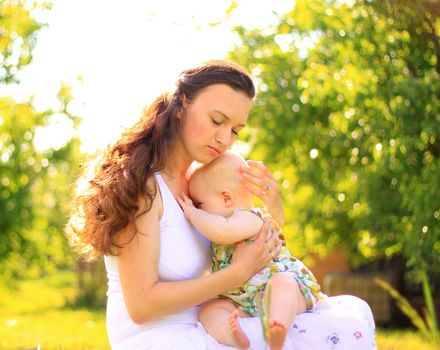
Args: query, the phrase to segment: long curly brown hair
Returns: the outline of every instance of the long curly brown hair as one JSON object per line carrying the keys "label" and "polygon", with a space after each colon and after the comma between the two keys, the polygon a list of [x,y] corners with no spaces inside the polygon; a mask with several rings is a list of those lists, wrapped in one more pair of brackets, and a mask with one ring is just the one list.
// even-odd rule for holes
{"label": "long curly brown hair", "polygon": [[[186,112],[182,103],[183,96],[189,103],[206,87],[213,84],[226,84],[236,90],[243,92],[252,99],[256,93],[253,82],[242,66],[226,61],[210,61],[200,66],[183,71],[180,75],[173,92],[159,96],[134,125],[123,133],[118,141],[107,150],[99,162],[97,162],[91,174],[86,171],[78,181],[77,191],[72,213],[65,230],[71,244],[86,260],[92,260],[101,255],[117,255],[122,245],[116,242],[116,234],[133,223],[136,218],[150,210],[157,191],[156,186],[147,186],[148,180],[154,173],[163,170],[169,154],[181,130],[181,121],[185,120]],[[132,234],[127,238],[127,242],[135,237],[137,231],[132,229]],[[182,118],[178,118],[179,112]],[[142,198],[142,206],[139,205]]]}

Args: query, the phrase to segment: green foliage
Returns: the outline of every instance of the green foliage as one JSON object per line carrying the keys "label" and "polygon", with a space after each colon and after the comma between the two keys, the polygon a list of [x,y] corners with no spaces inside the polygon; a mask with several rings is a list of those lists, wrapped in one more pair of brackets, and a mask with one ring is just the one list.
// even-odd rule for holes
{"label": "green foliage", "polygon": [[435,345],[440,346],[440,329],[438,328],[436,315],[435,313],[431,290],[427,276],[424,274],[423,281],[423,285],[425,300],[428,310],[427,312],[425,309],[425,318],[421,317],[416,309],[412,307],[406,298],[400,295],[398,291],[393,288],[390,284],[385,281],[380,279],[376,279],[375,282],[390,294],[395,299],[400,310],[410,319],[413,324],[428,341]]}
{"label": "green foliage", "polygon": [[440,183],[437,178],[440,171],[440,82],[439,7],[432,0],[414,1],[407,0],[349,1],[297,0],[291,12],[279,15],[278,23],[270,27],[249,30],[241,26],[235,29],[241,41],[230,54],[230,58],[246,66],[257,79],[259,91],[244,139],[253,145],[249,158],[262,159],[273,169],[283,188],[286,213],[285,231],[290,244],[298,255],[313,251],[323,254],[337,246],[343,247],[354,263],[358,264],[381,257],[403,254],[413,269],[417,271],[428,269],[440,275]]}
{"label": "green foliage", "polygon": [[36,276],[45,271],[51,271],[56,266],[61,266],[73,262],[72,256],[69,254],[62,231],[66,219],[68,198],[71,193],[69,186],[79,161],[79,141],[74,138],[58,149],[50,148],[43,150],[37,149],[34,143],[35,137],[38,132],[51,125],[52,116],[72,121],[68,114],[46,111],[42,113],[37,112],[30,103],[16,103],[12,98],[0,97],[0,114],[1,118],[0,133],[0,207],[2,214],[0,218],[0,274],[5,280],[20,275]]}
{"label": "green foliage", "polygon": [[48,350],[73,349],[109,349],[105,326],[105,310],[87,309],[71,309],[68,305],[76,291],[77,278],[75,272],[63,271],[42,279],[21,281],[17,281],[17,288],[11,290],[0,284],[0,345],[0,349],[8,349],[15,350],[37,348],[39,344],[42,349]]}
{"label": "green foliage", "polygon": [[427,311],[425,317],[427,324],[428,328],[433,339],[439,346],[440,344],[440,329],[438,325],[434,302],[428,278],[426,274],[423,274],[423,279],[422,281],[424,298],[427,307]]}
{"label": "green foliage", "polygon": [[[49,127],[61,122],[73,130],[78,126],[79,118],[71,114],[68,107],[72,99],[70,88],[67,84],[63,84],[58,95],[59,108],[55,110],[36,111],[31,101],[18,103],[12,97],[0,96],[0,275],[4,281],[19,276],[35,276],[73,262],[72,256],[68,251],[62,231],[66,218],[66,207],[72,190],[68,188],[79,162],[79,141],[76,137],[66,138],[65,145],[49,146],[42,149],[36,146],[37,135],[46,132]],[[37,7],[34,2],[16,1],[0,2],[0,84],[6,85],[14,81],[18,69],[29,63],[36,33],[42,25],[36,22],[31,15]],[[48,134],[44,137],[49,138],[54,135]]]}
{"label": "green foliage", "polygon": [[[18,104],[10,98],[0,98],[1,123],[0,128],[0,150],[1,154],[0,167],[1,178],[0,207],[1,212],[0,221],[1,232],[0,239],[0,255],[2,261],[9,261],[12,265],[21,256],[30,261],[35,249],[27,237],[32,234],[29,230],[34,218],[32,207],[32,189],[38,181],[40,174],[45,167],[44,157],[37,155],[33,149],[32,140],[35,127],[43,122],[44,116],[37,113],[29,104]],[[6,273],[7,264],[1,264],[1,273],[3,277]],[[15,256],[14,262],[11,260]]]}
{"label": "green foliage", "polygon": [[18,70],[30,63],[32,59],[32,50],[36,42],[36,35],[42,25],[35,20],[32,16],[32,11],[41,8],[48,8],[49,5],[40,3],[22,0],[3,0],[0,5],[0,83],[8,83],[16,81],[16,74]]}
{"label": "green foliage", "polygon": [[74,307],[104,308],[106,304],[107,298],[106,294],[107,290],[107,276],[103,259],[101,259],[91,262],[86,262],[82,260],[78,260],[76,263],[76,271],[78,280],[76,294],[70,303]]}

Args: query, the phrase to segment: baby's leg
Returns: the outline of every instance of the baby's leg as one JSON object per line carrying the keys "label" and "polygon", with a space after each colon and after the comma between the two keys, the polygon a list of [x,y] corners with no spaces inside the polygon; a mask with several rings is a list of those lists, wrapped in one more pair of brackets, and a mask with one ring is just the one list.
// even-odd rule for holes
{"label": "baby's leg", "polygon": [[247,313],[240,310],[230,301],[223,299],[213,299],[203,304],[199,313],[199,319],[208,333],[212,336],[219,342],[223,344],[233,346],[237,348],[248,348],[250,344],[248,338],[242,330],[237,319],[239,317],[250,317]]}
{"label": "baby's leg", "polygon": [[[306,301],[292,273],[284,272],[282,273],[277,273],[271,277],[266,288],[266,292],[270,287],[270,293],[269,310],[265,310],[269,315],[268,343],[271,350],[281,350],[284,343],[288,328],[293,322],[296,314],[304,312],[306,309]],[[267,292],[264,297],[267,298]],[[267,305],[265,301],[263,305]]]}

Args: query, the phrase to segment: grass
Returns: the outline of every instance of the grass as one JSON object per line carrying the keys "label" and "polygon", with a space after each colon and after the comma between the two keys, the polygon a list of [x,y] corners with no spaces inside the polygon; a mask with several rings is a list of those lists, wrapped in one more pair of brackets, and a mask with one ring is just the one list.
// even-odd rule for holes
{"label": "grass", "polygon": [[408,330],[390,330],[378,329],[377,334],[376,340],[377,344],[377,349],[380,350],[436,350],[437,348],[435,345],[431,344],[426,340],[419,333],[412,329]]}
{"label": "grass", "polygon": [[68,306],[75,293],[75,276],[73,272],[64,272],[39,280],[26,281],[18,282],[15,289],[0,287],[0,349],[22,350],[27,349],[56,350],[79,349],[87,349],[94,350],[109,349],[105,326],[105,310],[73,309]]}
{"label": "grass", "polygon": [[[39,349],[44,350],[66,350],[75,349],[102,350],[109,349],[105,327],[105,310],[73,309],[68,306],[75,294],[75,274],[71,272],[61,272],[43,279],[17,282],[14,289],[8,288],[0,283],[0,349],[19,350]],[[377,333],[377,344],[379,350],[414,350],[435,350],[434,346],[430,345],[420,334],[413,330],[389,330],[379,329]]]}

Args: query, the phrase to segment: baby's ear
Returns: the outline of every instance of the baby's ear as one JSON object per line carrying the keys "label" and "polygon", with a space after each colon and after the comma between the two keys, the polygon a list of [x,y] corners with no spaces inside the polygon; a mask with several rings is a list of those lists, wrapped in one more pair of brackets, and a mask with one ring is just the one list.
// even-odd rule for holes
{"label": "baby's ear", "polygon": [[224,190],[220,191],[220,195],[225,205],[225,207],[229,207],[234,204],[234,197],[231,191],[226,189],[227,190]]}

